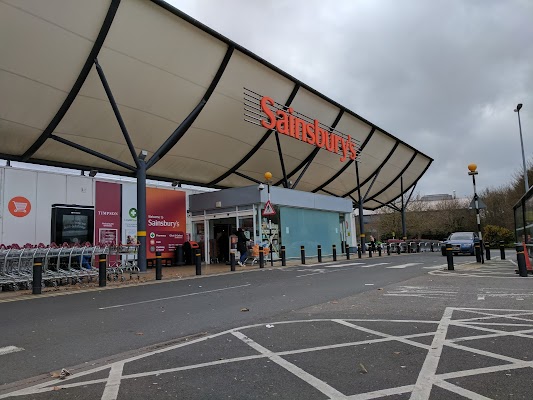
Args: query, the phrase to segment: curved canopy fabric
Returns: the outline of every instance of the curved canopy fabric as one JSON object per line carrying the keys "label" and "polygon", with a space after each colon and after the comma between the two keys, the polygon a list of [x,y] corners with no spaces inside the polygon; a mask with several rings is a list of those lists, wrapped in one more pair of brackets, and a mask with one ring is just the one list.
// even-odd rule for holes
{"label": "curved canopy fabric", "polygon": [[[129,175],[135,175],[139,150],[148,151],[148,177],[214,187],[244,186],[263,179],[264,171],[270,171],[276,184],[280,185],[291,180],[298,190],[321,192],[358,200],[355,162],[351,160],[340,161],[341,152],[337,154],[265,128],[258,123],[259,98],[266,95],[278,103],[277,108],[291,107],[310,121],[317,120],[327,129],[342,137],[349,135],[356,142],[360,189],[366,209],[379,208],[395,199],[404,192],[414,186],[434,160],[412,147],[164,2],[157,0],[51,0],[46,2],[29,0],[0,0],[0,158]],[[110,94],[116,103],[116,115],[113,109]]]}

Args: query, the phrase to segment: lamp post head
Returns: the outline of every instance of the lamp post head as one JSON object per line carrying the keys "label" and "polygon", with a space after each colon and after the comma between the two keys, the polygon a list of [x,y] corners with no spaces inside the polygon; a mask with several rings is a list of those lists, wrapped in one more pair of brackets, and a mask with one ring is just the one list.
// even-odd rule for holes
{"label": "lamp post head", "polygon": [[264,176],[267,181],[270,181],[272,177],[272,174],[269,172],[265,172]]}
{"label": "lamp post head", "polygon": [[515,111],[516,112],[520,111],[521,107],[522,109],[523,104],[521,103],[519,103],[516,108]]}
{"label": "lamp post head", "polygon": [[477,165],[473,163],[468,165],[469,173],[467,174],[472,175],[474,175],[478,174],[477,169]]}

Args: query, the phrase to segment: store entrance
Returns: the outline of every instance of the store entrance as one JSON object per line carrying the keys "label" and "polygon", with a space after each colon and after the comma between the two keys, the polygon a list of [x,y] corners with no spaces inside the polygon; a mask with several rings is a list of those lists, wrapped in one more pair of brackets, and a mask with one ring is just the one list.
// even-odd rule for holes
{"label": "store entrance", "polygon": [[229,262],[230,246],[228,237],[236,232],[236,218],[223,218],[223,219],[210,220],[210,237],[209,250],[212,262],[225,263]]}

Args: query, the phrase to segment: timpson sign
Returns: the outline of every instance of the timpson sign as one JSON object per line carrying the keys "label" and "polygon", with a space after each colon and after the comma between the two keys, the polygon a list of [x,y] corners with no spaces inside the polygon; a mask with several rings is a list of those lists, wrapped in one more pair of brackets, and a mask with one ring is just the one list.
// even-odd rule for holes
{"label": "timpson sign", "polygon": [[[275,130],[279,133],[292,137],[305,143],[319,147],[336,154],[341,154],[340,161],[355,160],[357,155],[356,144],[349,134],[345,138],[328,130],[322,128],[319,120],[315,119],[311,122],[297,116],[302,114],[297,113],[292,107],[288,107],[286,111],[277,107],[275,101],[271,97],[263,96],[259,100],[261,111],[266,117],[259,120],[260,125],[265,128]],[[250,100],[246,99],[249,105]],[[247,105],[245,101],[245,111]],[[255,102],[259,99],[254,98]]]}

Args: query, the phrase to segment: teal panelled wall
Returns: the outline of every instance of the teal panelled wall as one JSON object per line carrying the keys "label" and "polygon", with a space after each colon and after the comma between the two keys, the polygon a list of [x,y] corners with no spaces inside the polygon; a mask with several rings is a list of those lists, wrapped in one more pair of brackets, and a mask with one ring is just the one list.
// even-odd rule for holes
{"label": "teal panelled wall", "polygon": [[281,242],[286,248],[286,254],[287,258],[296,257],[300,257],[300,246],[305,246],[306,252],[306,256],[312,256],[317,254],[317,244],[322,245],[322,254],[331,254],[333,243],[337,246],[338,255],[342,252],[340,249],[341,245],[339,219],[339,213],[316,210],[305,209],[286,207],[280,207]]}

